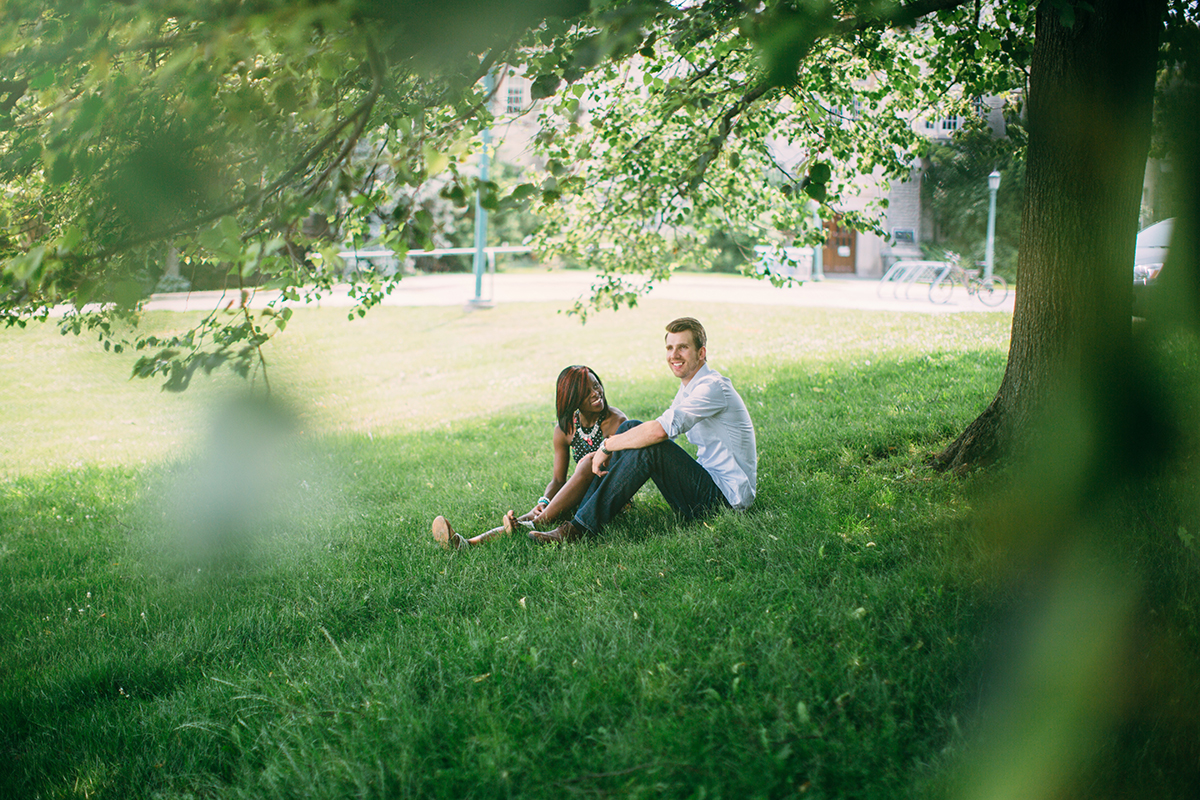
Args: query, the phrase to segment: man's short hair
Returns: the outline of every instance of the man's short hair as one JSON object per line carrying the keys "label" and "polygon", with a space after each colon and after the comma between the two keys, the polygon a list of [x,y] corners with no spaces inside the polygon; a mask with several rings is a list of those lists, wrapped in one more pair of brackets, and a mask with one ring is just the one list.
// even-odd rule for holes
{"label": "man's short hair", "polygon": [[667,324],[666,329],[667,333],[674,333],[691,332],[694,346],[698,350],[706,347],[707,336],[704,328],[700,322],[694,318],[688,317],[682,317],[674,320]]}

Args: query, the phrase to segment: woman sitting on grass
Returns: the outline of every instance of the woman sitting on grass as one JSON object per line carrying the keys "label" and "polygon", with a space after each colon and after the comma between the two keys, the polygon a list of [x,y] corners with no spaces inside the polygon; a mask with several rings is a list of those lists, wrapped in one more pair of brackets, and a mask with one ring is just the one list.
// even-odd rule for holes
{"label": "woman sitting on grass", "polygon": [[[468,539],[454,532],[448,521],[440,515],[434,520],[432,530],[434,539],[444,547],[457,548],[480,544],[500,534],[511,533],[519,526],[529,528],[567,518],[583,497],[594,476],[591,463],[593,456],[605,438],[614,434],[627,417],[624,413],[608,404],[603,385],[596,372],[587,366],[575,365],[563,369],[557,378],[556,399],[557,422],[554,428],[552,440],[554,453],[553,474],[544,494],[530,510],[518,518],[511,509],[504,516],[502,525]],[[567,478],[570,454],[577,462],[574,474]]]}

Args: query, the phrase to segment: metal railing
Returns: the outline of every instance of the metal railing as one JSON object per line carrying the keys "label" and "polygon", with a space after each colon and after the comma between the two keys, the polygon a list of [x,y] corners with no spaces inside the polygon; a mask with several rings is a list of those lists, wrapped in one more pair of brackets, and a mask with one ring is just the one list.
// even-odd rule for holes
{"label": "metal railing", "polygon": [[[359,262],[366,262],[376,269],[376,261],[381,259],[386,262],[385,271],[381,274],[390,275],[399,270],[400,260],[391,249],[355,249],[351,248],[342,250],[338,254],[346,263],[348,271],[353,264],[353,269],[357,270]],[[419,257],[438,257],[448,255],[473,255],[477,249],[473,247],[453,247],[428,250],[409,250],[405,257],[405,263]],[[489,271],[494,273],[496,254],[512,254],[533,252],[533,248],[527,245],[503,245],[485,247],[484,251],[487,257]]]}
{"label": "metal railing", "polygon": [[[339,252],[339,256],[345,263],[342,275],[357,274],[360,269],[360,262],[366,262],[372,270],[389,277],[396,274],[400,269],[400,260],[391,249],[346,249]],[[475,296],[468,301],[473,305],[480,307],[490,307],[494,294],[494,282],[496,259],[497,254],[513,254],[533,252],[533,248],[527,245],[502,245],[482,248],[486,257],[488,282],[487,290],[485,295],[482,274],[476,274]],[[454,247],[426,250],[409,250],[403,261],[410,266],[416,257],[437,257],[447,255],[475,255],[479,251],[474,247]],[[383,269],[379,269],[376,263],[377,259],[384,259]]]}
{"label": "metal railing", "polygon": [[893,263],[881,278],[877,292],[882,298],[889,289],[893,297],[898,299],[903,291],[904,299],[910,299],[911,288],[917,284],[934,284],[950,267],[950,263],[943,261],[904,260]]}

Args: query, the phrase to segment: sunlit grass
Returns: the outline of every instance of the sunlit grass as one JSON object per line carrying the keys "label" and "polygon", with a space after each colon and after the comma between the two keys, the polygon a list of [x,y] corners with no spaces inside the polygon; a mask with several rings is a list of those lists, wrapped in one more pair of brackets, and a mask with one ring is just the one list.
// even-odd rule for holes
{"label": "sunlit grass", "polygon": [[[956,721],[986,608],[961,480],[928,474],[923,461],[983,406],[1002,369],[1007,325],[1003,316],[935,317],[650,303],[634,311],[596,317],[585,326],[536,304],[466,314],[458,309],[383,309],[351,324],[340,310],[302,311],[267,354],[283,422],[254,434],[228,404],[236,384],[220,376],[176,397],[126,378],[130,357],[105,355],[46,328],[3,333],[4,413],[18,433],[4,443],[0,509],[4,659],[0,711],[10,763],[0,793],[105,796],[498,796],[758,794],[891,795],[912,784],[959,734]],[[680,527],[651,489],[602,541],[558,550],[511,539],[479,553],[449,555],[431,546],[428,521],[441,512],[467,532],[494,524],[504,509],[530,506],[546,481],[553,378],[565,363],[588,362],[604,376],[612,401],[634,416],[654,416],[676,388],[661,359],[662,324],[686,312],[709,325],[711,361],[737,382],[760,430],[760,500],[753,512]],[[181,321],[164,314],[146,322],[164,327]]]}
{"label": "sunlit grass", "polygon": [[[516,305],[469,313],[460,308],[378,308],[362,320],[347,322],[345,309],[298,310],[286,332],[267,347],[268,377],[276,394],[294,403],[308,433],[331,431],[386,435],[427,429],[493,413],[551,406],[554,376],[568,363],[590,363],[614,389],[613,399],[619,406],[631,390],[646,388],[657,403],[674,392],[661,359],[662,328],[667,320],[686,313],[698,316],[709,326],[711,362],[743,380],[762,383],[785,364],[866,364],[875,353],[911,354],[980,348],[1006,350],[1007,328],[1004,315],[955,315],[947,317],[786,308],[680,304],[645,300],[638,309],[594,316],[585,326],[548,304]],[[107,354],[92,340],[61,336],[53,324],[0,331],[0,410],[7,432],[0,440],[0,472],[30,474],[71,465],[128,465],[150,463],[191,451],[211,420],[213,405],[240,386],[239,380],[223,374],[200,378],[181,396],[160,392],[154,382],[128,379],[136,354]],[[163,332],[183,329],[193,315],[147,314],[146,328]]]}
{"label": "sunlit grass", "polygon": [[[1107,495],[1078,516],[1101,531],[1093,539],[1126,579],[1063,585],[1031,642],[1038,658],[1021,658],[1019,617],[1037,602],[1046,573],[1025,566],[988,534],[1025,530],[1031,512],[992,475],[937,475],[926,462],[989,402],[1004,368],[1008,320],[1002,315],[925,316],[646,302],[639,310],[594,318],[585,328],[539,304],[486,310],[384,308],[353,324],[338,309],[301,312],[268,353],[275,406],[246,405],[231,378],[202,379],[179,397],[127,378],[130,356],[111,357],[46,327],[0,333],[0,403],[6,419],[0,497],[0,797],[758,797],[984,796],[1002,785],[1108,788],[1107,796],[1181,797],[1195,764],[1200,698],[1197,676],[1195,473],[1187,467]],[[662,323],[687,312],[708,324],[712,363],[734,379],[755,417],[760,453],[759,499],[752,511],[680,526],[651,488],[596,542],[541,549],[520,538],[464,554],[433,547],[428,524],[440,512],[469,534],[495,524],[504,509],[529,507],[547,482],[553,378],[565,363],[588,362],[604,376],[612,400],[633,417],[655,416],[676,389],[661,360]],[[1010,719],[974,771],[958,772],[979,724]],[[1181,340],[1171,375],[1195,375],[1196,345]],[[1091,647],[1096,634],[1146,645]],[[997,705],[998,687],[1033,674]],[[182,324],[165,314],[147,324]]]}

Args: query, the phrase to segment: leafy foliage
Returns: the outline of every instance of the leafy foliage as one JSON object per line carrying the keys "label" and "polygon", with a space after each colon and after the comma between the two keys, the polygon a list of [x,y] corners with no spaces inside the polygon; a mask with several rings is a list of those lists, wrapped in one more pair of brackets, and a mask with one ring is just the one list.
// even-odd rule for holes
{"label": "leafy foliage", "polygon": [[[479,188],[489,209],[535,207],[547,216],[539,244],[603,272],[591,306],[633,304],[646,284],[627,279],[634,272],[661,281],[680,263],[707,265],[715,256],[708,240],[818,242],[823,235],[817,214],[870,230],[880,208],[855,201],[860,177],[902,179],[925,144],[912,130],[913,118],[1025,85],[1033,4],[919,0],[907,3],[704,0],[690,5],[636,0],[528,0],[475,4],[365,0],[110,3],[20,0],[8,3],[0,37],[0,224],[0,313],[10,325],[64,305],[96,320],[68,325],[100,331],[109,347],[151,349],[158,344],[134,334],[122,340],[99,322],[132,312],[160,278],[173,250],[184,268],[217,271],[231,290],[280,288],[280,304],[319,295],[343,278],[334,242],[390,246],[398,257],[436,242],[445,225],[428,208],[431,195],[465,206]],[[489,116],[481,77],[504,64],[530,77],[533,98],[549,100],[538,144],[547,164],[544,174],[507,192],[460,171]],[[207,363],[217,338],[197,335],[186,346],[158,350],[136,375],[189,374]],[[226,354],[240,372],[263,362],[256,345],[278,331],[277,321],[241,314],[217,323],[248,327],[227,337],[249,345]],[[358,317],[391,290],[395,277],[352,275]]]}
{"label": "leafy foliage", "polygon": [[[146,2],[126,4],[28,1],[8,3],[0,33],[0,223],[0,312],[9,326],[64,305],[74,310],[63,331],[97,330],[108,348],[157,348],[154,337],[120,338],[110,320],[130,314],[159,278],[169,249],[178,251],[185,272],[192,265],[218,270],[234,292],[256,286],[281,289],[280,303],[319,295],[341,278],[334,239],[358,243],[370,236],[402,257],[411,243],[432,243],[435,221],[418,200],[434,176],[443,176],[433,188],[460,199],[466,196],[457,168],[487,114],[478,80],[496,61],[495,48],[557,8],[579,10],[573,3],[519,3],[481,12],[467,3],[451,3],[433,18],[424,3],[332,2]],[[187,385],[182,377],[227,361],[242,373],[262,357],[256,350],[286,319],[277,307],[265,318],[214,315],[200,328],[140,363],[135,375],[170,374],[169,389]],[[354,277],[352,289],[363,312],[389,291],[392,282],[375,276]],[[434,35],[450,26],[455,41]]]}
{"label": "leafy foliage", "polygon": [[[880,13],[874,5],[847,2],[819,4],[772,3],[756,9],[715,2],[682,9],[670,6],[643,23],[643,31],[599,67],[579,75],[599,32],[582,24],[556,44],[562,54],[542,65],[567,84],[545,116],[538,142],[546,159],[546,173],[538,189],[549,224],[542,230],[544,245],[601,270],[602,278],[588,304],[578,303],[575,312],[634,302],[645,283],[665,279],[679,265],[707,268],[721,253],[709,245],[714,230],[740,241],[815,244],[823,240],[821,217],[841,216],[842,223],[877,231],[884,200],[862,195],[864,176],[875,180],[904,180],[928,143],[912,127],[917,116],[946,114],[980,94],[998,94],[1023,86],[1031,29],[1030,7],[1022,4],[980,12],[952,4],[912,4]],[[936,10],[917,27],[906,24]]]}

